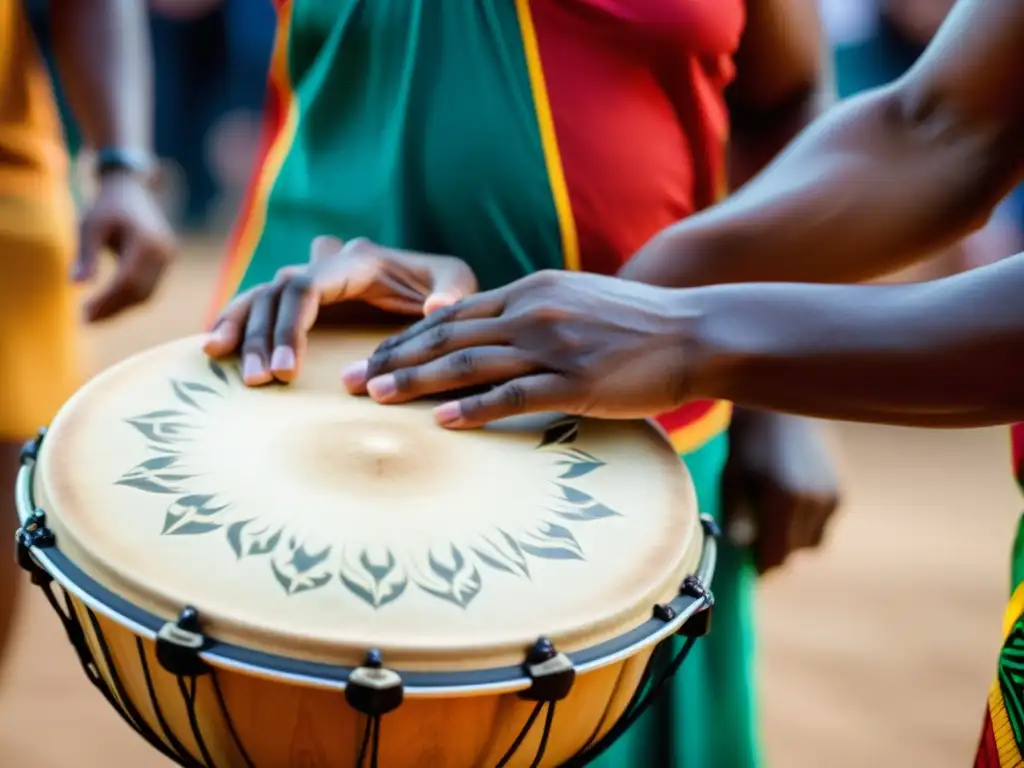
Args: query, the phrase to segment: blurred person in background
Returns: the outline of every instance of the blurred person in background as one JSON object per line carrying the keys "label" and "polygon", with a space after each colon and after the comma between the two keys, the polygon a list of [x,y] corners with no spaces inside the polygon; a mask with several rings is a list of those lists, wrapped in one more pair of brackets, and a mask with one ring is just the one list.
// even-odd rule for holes
{"label": "blurred person in background", "polygon": [[[155,115],[154,150],[159,157],[152,187],[165,213],[177,228],[194,233],[211,234],[233,219],[258,142],[253,135],[258,133],[274,27],[274,14],[268,0],[147,0],[152,47]],[[95,158],[88,149],[79,152],[81,141],[70,104],[58,79],[53,86],[70,151],[74,160],[73,191],[80,200],[93,195],[92,170]],[[46,0],[26,0],[31,22],[52,72],[57,70],[51,38],[50,3]]]}
{"label": "blurred person in background", "polygon": [[[235,351],[242,331],[239,311],[255,301],[249,327],[271,330],[282,283],[273,282],[278,271],[308,257],[342,253],[354,276],[347,297],[421,315],[430,292],[443,301],[547,268],[613,273],[656,231],[711,204],[755,173],[832,97],[829,58],[814,0],[721,0],[691,4],[664,0],[608,0],[363,3],[286,0],[277,3],[278,25],[261,157],[226,260],[215,303],[217,310],[238,293],[210,346],[218,355]],[[782,564],[793,550],[819,545],[838,498],[837,479],[815,426],[807,421],[766,413],[738,411],[725,402],[697,402],[660,418],[695,480],[702,510],[724,519],[734,543],[723,545],[714,584],[717,601],[714,632],[695,650],[658,704],[596,765],[656,765],[692,768],[751,768],[762,763],[755,709],[753,599],[757,575]],[[249,384],[267,383],[279,365],[266,338],[242,349],[244,376]],[[420,286],[400,302],[386,287],[407,280]],[[375,298],[356,275],[376,274],[385,286]],[[366,303],[353,305],[353,323],[369,320]]]}
{"label": "blurred person in background", "polygon": [[[840,96],[844,97],[894,81],[905,73],[919,57],[954,4],[955,0],[822,0],[822,10],[836,53],[836,81]],[[1024,190],[1018,190],[997,209],[984,227],[918,264],[881,279],[885,281],[913,281],[937,278],[995,261],[1024,248],[1024,219],[1020,203]]]}
{"label": "blurred person in background", "polygon": [[[142,0],[61,0],[52,4],[52,43],[58,55],[65,85],[84,139],[97,149],[97,194],[85,210],[79,228],[69,186],[67,152],[50,81],[21,1],[0,3],[0,358],[0,523],[10,536],[14,528],[13,486],[21,444],[47,422],[80,382],[78,326],[81,315],[79,286],[95,279],[102,252],[109,249],[117,259],[112,279],[89,296],[83,308],[87,322],[108,319],[151,296],[173,252],[173,235],[146,187],[151,167],[152,104],[146,11]],[[0,557],[0,653],[9,637],[20,577],[12,557]]]}

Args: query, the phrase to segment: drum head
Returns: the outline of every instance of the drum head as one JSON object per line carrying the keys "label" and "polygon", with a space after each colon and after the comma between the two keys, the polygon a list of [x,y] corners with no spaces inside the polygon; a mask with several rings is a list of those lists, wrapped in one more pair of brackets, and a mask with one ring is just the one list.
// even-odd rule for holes
{"label": "drum head", "polygon": [[43,444],[33,485],[37,505],[45,510],[61,551],[103,586],[164,619],[173,619],[186,604],[197,607],[204,632],[218,640],[293,658],[349,665],[360,664],[368,648],[379,648],[391,667],[429,671],[481,668],[521,663],[525,647],[544,634],[567,652],[612,639],[651,618],[652,607],[677,595],[680,583],[698,564],[702,540],[692,484],[682,464],[657,429],[646,422],[569,421],[553,417],[455,433],[435,426],[428,403],[386,407],[346,393],[339,380],[343,365],[368,355],[382,338],[381,333],[315,333],[302,375],[293,385],[248,389],[241,384],[236,361],[210,362],[195,336],[152,349],[109,369],[86,385],[60,412]]}

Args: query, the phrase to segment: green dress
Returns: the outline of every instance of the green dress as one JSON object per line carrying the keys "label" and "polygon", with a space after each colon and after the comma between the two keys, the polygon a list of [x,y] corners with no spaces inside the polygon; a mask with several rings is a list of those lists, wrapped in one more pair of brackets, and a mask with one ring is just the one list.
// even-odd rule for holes
{"label": "green dress", "polygon": [[[661,0],[475,0],[471,2],[412,0],[286,0],[278,5],[278,36],[269,80],[265,138],[261,157],[224,266],[216,306],[238,291],[272,279],[282,265],[304,261],[314,236],[364,237],[389,246],[458,256],[472,265],[483,289],[499,286],[539,269],[560,268],[612,273],[654,233],[713,201],[722,189],[727,122],[722,92],[731,75],[731,56],[742,32],[742,1],[666,4]],[[718,602],[711,636],[701,641],[669,692],[597,765],[678,766],[682,768],[750,768],[760,763],[754,706],[751,601],[755,575],[747,554],[725,546],[713,586]],[[718,515],[720,479],[727,453],[728,403],[701,402],[659,419],[695,477],[702,511]]]}

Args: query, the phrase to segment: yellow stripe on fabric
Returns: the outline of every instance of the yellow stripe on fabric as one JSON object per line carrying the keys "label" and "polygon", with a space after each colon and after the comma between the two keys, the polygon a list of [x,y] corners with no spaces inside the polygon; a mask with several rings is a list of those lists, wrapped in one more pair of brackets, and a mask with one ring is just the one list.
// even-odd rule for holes
{"label": "yellow stripe on fabric", "polygon": [[580,258],[577,231],[557,139],[551,107],[546,85],[537,37],[529,0],[515,0],[528,72],[547,171],[561,236],[564,265],[567,270],[580,270]]}
{"label": "yellow stripe on fabric", "polygon": [[1008,637],[1015,624],[1024,614],[1024,583],[1017,585],[1014,591],[1004,613],[1002,629],[1004,641]]}
{"label": "yellow stripe on fabric", "polygon": [[294,0],[283,0],[278,11],[279,16],[269,73],[270,82],[281,101],[285,117],[268,151],[255,180],[248,211],[225,274],[221,284],[220,294],[217,298],[217,305],[222,306],[232,297],[242,280],[265,228],[267,209],[270,194],[296,136],[299,114],[297,101],[291,84],[289,62],[291,19]]}
{"label": "yellow stripe on fabric", "polygon": [[998,680],[995,680],[990,689],[989,700],[989,708],[993,729],[994,737],[1000,761],[1000,768],[1018,768],[1024,764],[1024,760],[1018,747],[1015,735],[1009,721]]}
{"label": "yellow stripe on fabric", "polygon": [[730,402],[722,401],[717,401],[708,411],[695,421],[669,433],[668,438],[677,453],[684,454],[692,452],[729,428],[733,410],[733,406]]}

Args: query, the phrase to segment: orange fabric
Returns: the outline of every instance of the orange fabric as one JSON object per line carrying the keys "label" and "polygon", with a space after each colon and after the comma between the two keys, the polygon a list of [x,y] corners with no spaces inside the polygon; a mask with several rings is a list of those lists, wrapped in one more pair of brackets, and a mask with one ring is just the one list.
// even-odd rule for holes
{"label": "orange fabric", "polygon": [[20,0],[0,3],[0,194],[18,197],[44,198],[66,185],[68,163],[59,114],[53,97],[49,75],[40,54]]}
{"label": "orange fabric", "polygon": [[76,247],[75,211],[68,186],[68,164],[58,110],[54,101],[48,72],[38,51],[20,0],[0,2],[0,361],[0,441],[21,441],[46,425],[81,380],[77,336],[78,290],[68,282]]}

